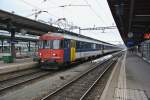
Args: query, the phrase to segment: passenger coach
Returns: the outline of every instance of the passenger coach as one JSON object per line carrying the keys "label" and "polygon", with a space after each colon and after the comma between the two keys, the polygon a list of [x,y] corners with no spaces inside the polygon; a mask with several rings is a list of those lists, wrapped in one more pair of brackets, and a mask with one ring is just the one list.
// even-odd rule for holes
{"label": "passenger coach", "polygon": [[39,58],[39,62],[41,66],[41,68],[48,69],[57,69],[63,65],[65,64],[69,64],[73,63],[77,61],[85,60],[98,57],[99,56],[105,53],[113,52],[118,50],[118,48],[114,45],[109,44],[92,38],[81,35],[76,34],[72,34],[56,33],[48,32],[48,33],[41,36],[40,37],[39,47],[38,54]]}

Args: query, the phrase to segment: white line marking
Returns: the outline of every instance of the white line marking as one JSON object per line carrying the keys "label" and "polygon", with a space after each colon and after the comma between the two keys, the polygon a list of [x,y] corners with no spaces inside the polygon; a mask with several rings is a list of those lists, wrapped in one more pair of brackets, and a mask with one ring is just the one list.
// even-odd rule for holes
{"label": "white line marking", "polygon": [[[100,100],[107,100],[105,99],[109,90],[111,82],[113,78],[113,76],[114,76],[119,64],[121,59],[119,59],[113,70],[114,71],[112,71],[107,83],[103,92],[100,98]],[[118,95],[118,91],[115,91],[115,94]]]}
{"label": "white line marking", "polygon": [[125,52],[124,58],[123,58],[120,71],[118,82],[118,84],[117,88],[120,88],[115,90],[119,92],[118,93],[115,97],[120,97],[124,100],[128,99],[127,98],[127,94],[126,85],[126,73],[125,68],[126,58],[127,52]]}

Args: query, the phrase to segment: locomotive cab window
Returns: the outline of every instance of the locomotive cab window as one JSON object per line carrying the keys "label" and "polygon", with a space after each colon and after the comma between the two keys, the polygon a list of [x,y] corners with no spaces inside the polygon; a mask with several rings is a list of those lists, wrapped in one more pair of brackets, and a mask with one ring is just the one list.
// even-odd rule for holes
{"label": "locomotive cab window", "polygon": [[59,49],[60,47],[60,40],[53,40],[53,44],[52,42],[53,46],[52,44],[53,49]]}
{"label": "locomotive cab window", "polygon": [[63,40],[53,40],[52,43],[52,49],[59,49],[63,48],[63,43],[64,45]]}
{"label": "locomotive cab window", "polygon": [[52,49],[59,49],[63,48],[63,40],[42,40],[44,41],[40,41],[39,44],[39,48]]}
{"label": "locomotive cab window", "polygon": [[51,41],[43,40],[44,41],[40,41],[39,44],[39,48],[47,48],[47,49],[51,47]]}
{"label": "locomotive cab window", "polygon": [[51,41],[46,41],[45,39],[44,44],[44,48],[48,49],[51,48]]}

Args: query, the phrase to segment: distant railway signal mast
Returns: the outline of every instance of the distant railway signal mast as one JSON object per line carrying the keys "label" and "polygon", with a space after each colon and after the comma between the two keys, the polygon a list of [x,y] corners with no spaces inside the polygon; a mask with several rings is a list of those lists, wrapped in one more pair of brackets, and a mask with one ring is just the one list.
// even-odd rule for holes
{"label": "distant railway signal mast", "polygon": [[81,6],[79,7],[84,6],[91,6],[89,5],[77,5],[70,4],[66,5],[62,5],[58,7],[66,7],[77,6]]}
{"label": "distant railway signal mast", "polygon": [[105,30],[108,29],[116,29],[118,27],[114,26],[106,26],[104,27],[99,27],[87,28],[82,28],[79,30],[102,30],[102,33],[105,33]]}

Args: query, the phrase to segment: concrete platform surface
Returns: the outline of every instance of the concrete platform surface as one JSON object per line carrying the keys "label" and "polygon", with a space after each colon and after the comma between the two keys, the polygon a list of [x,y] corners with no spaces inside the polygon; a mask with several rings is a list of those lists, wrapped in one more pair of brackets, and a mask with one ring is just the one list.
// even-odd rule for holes
{"label": "concrete platform surface", "polygon": [[138,56],[132,54],[131,56],[129,53],[125,52],[124,56],[118,61],[118,63],[112,72],[108,82],[105,88],[100,100],[150,100],[150,63],[148,63]]}
{"label": "concrete platform surface", "polygon": [[150,64],[145,61],[141,58],[137,56],[133,56],[135,55],[131,56],[127,56],[126,67],[126,74],[127,84],[127,88],[133,90],[140,92],[144,92],[147,97],[150,98]]}
{"label": "concrete platform surface", "polygon": [[3,61],[0,61],[0,74],[3,74],[12,72],[21,70],[35,67],[37,66],[37,62],[33,62],[32,58],[26,58],[24,59],[17,59],[13,62],[15,63],[10,63],[6,64],[8,63],[3,63]]}

